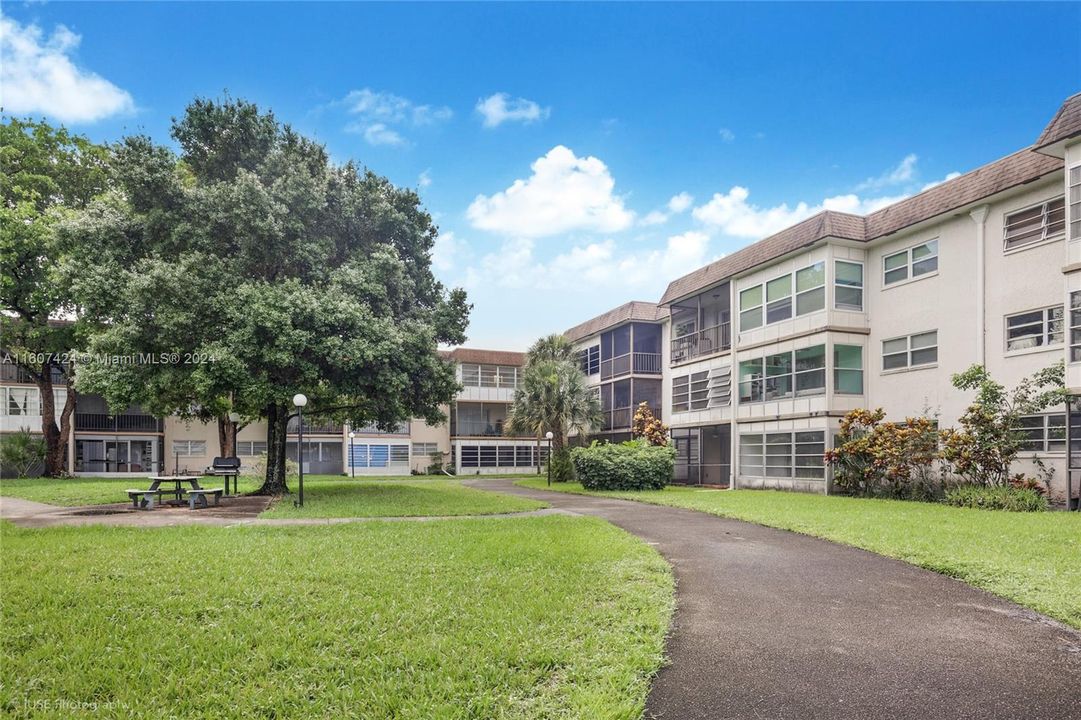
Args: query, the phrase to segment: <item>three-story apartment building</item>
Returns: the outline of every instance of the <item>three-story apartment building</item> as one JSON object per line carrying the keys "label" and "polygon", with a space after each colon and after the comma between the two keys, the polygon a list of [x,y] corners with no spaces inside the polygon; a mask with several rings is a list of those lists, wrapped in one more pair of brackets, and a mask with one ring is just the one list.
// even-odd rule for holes
{"label": "three-story apartment building", "polygon": [[[1081,94],[1069,98],[1031,146],[864,216],[827,210],[670,282],[657,303],[630,302],[568,329],[582,368],[599,395],[605,420],[594,436],[614,441],[628,438],[634,409],[643,400],[669,425],[677,454],[677,481],[710,485],[829,492],[830,475],[821,458],[834,441],[840,419],[851,409],[883,407],[892,419],[931,412],[944,426],[955,424],[971,399],[951,386],[950,376],[978,362],[1008,386],[1057,361],[1065,361],[1069,392],[1081,398]],[[525,360],[523,353],[459,348],[446,355],[456,363],[463,390],[447,411],[451,421],[437,428],[415,420],[390,433],[339,426],[309,428],[305,437],[320,444],[315,458],[306,447],[309,469],[325,472],[406,473],[449,462],[462,474],[535,471],[546,449],[532,438],[515,438],[506,429],[507,412]],[[170,461],[193,468],[209,462],[216,447],[216,429],[139,419],[137,408],[113,415],[81,399],[84,421],[77,421],[70,465],[76,472],[115,471]],[[1053,497],[1077,507],[1081,498],[1081,401],[1023,419],[1026,470],[1050,469]],[[34,392],[10,372],[3,376],[1,430],[9,431],[34,416]],[[253,424],[240,431],[239,454],[250,458],[265,449],[265,429]]]}

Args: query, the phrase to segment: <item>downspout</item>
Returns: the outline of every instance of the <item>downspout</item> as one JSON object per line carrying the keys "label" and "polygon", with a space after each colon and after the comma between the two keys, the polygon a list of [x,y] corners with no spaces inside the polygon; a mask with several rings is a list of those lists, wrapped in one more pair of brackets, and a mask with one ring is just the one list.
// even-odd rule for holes
{"label": "downspout", "polygon": [[977,362],[982,366],[986,365],[985,311],[986,297],[986,221],[989,211],[989,205],[982,205],[972,210],[969,215],[976,224],[976,350]]}

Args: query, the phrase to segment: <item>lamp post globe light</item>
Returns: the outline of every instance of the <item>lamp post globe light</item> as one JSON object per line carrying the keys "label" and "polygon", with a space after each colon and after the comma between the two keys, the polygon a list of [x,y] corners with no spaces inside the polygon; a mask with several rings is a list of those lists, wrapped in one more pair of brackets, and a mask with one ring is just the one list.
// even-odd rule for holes
{"label": "lamp post globe light", "polygon": [[351,430],[348,435],[349,439],[349,464],[351,471],[351,475],[354,480],[355,478],[355,467],[353,449],[353,443],[356,433]]}
{"label": "lamp post globe light", "polygon": [[548,448],[549,452],[547,458],[547,484],[550,488],[551,482],[551,467],[552,455],[551,451],[552,445],[552,440],[554,436],[552,430],[545,433],[545,437],[548,442]]}
{"label": "lamp post globe light", "polygon": [[299,470],[299,499],[296,504],[300,507],[303,507],[304,501],[304,467],[303,444],[303,409],[306,405],[308,400],[306,396],[300,392],[293,396],[293,403],[298,409],[298,448]]}

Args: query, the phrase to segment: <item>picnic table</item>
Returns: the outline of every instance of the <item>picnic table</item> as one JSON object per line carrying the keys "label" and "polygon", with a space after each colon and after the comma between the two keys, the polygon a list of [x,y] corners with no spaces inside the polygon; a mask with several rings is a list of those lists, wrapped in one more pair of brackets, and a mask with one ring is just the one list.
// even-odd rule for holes
{"label": "picnic table", "polygon": [[[188,483],[192,490],[198,491],[202,490],[199,482],[200,476],[194,475],[158,475],[147,478],[152,481],[148,490],[128,490],[128,494],[136,508],[152,509],[154,505],[154,498],[169,495],[175,496],[175,504],[182,504],[182,497],[186,491],[181,485]],[[162,483],[173,483],[173,488],[162,488]]]}

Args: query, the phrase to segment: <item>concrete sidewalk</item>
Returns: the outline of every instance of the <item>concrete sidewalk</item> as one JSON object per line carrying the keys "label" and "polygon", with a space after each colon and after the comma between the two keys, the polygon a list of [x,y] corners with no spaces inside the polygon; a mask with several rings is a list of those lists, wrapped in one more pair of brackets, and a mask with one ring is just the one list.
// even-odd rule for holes
{"label": "concrete sidewalk", "polygon": [[468,481],[473,486],[543,500],[555,508],[603,518],[653,544],[672,565],[678,582],[677,609],[666,648],[670,663],[655,678],[647,704],[647,716],[674,720],[755,718],[805,720],[929,720],[933,719],[1074,720],[1081,718],[1081,633],[1035,613],[949,578],[861,550],[789,532],[687,510],[611,499],[533,490],[515,486],[512,480]]}

